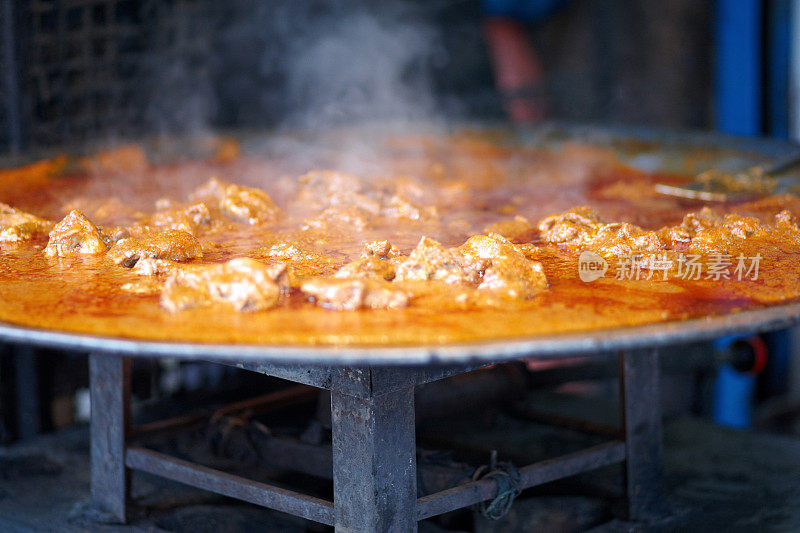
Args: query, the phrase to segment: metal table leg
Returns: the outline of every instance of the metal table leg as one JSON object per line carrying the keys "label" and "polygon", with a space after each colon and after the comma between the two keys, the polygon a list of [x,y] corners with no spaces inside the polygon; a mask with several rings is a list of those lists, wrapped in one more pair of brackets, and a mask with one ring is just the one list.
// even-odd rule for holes
{"label": "metal table leg", "polygon": [[627,455],[625,466],[625,474],[628,510],[628,519],[636,521],[640,521],[659,516],[664,510],[662,470],[662,425],[660,405],[658,352],[654,349],[623,351],[620,355],[620,376],[622,419]]}
{"label": "metal table leg", "polygon": [[331,401],[332,419],[334,501],[335,528],[337,532],[417,532],[416,460],[414,406],[414,388],[410,385],[399,389],[379,394],[371,392],[363,396],[356,396],[343,392],[341,388],[334,388]]}
{"label": "metal table leg", "polygon": [[[419,520],[497,497],[498,485],[494,479],[481,479],[417,498],[414,386],[468,370],[463,368],[433,372],[417,369],[372,368],[314,369],[295,375],[292,369],[277,369],[301,382],[331,390],[331,411],[334,502],[326,501],[265,483],[259,483],[185,461],[139,446],[125,446],[129,430],[130,360],[114,355],[91,355],[90,364],[92,405],[102,407],[93,410],[91,427],[92,497],[96,507],[124,523],[129,489],[129,467],[333,526],[340,532],[416,532]],[[625,460],[629,517],[635,521],[658,516],[664,508],[661,483],[661,423],[658,396],[658,359],[655,349],[620,353],[620,369],[624,443],[616,440],[520,468],[519,490]]]}
{"label": "metal table leg", "polygon": [[125,464],[125,436],[129,426],[130,368],[130,359],[114,355],[92,354],[89,359],[91,403],[92,407],[91,420],[91,491],[93,505],[100,510],[110,514],[117,520],[124,523],[126,519],[126,507],[129,490],[129,471]]}
{"label": "metal table leg", "polygon": [[14,352],[15,380],[16,387],[18,436],[22,440],[33,437],[41,432],[41,407],[40,403],[41,391],[38,375],[38,356],[36,350],[28,345],[15,346]]}

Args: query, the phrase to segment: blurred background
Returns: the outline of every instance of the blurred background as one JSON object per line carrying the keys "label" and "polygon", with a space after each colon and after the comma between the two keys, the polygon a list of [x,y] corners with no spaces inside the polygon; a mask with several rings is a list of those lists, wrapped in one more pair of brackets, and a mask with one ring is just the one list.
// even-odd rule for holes
{"label": "blurred background", "polygon": [[[753,91],[758,115],[752,134],[787,131],[787,1],[729,2],[733,11],[752,3],[752,19],[725,22],[724,3],[701,0],[497,0],[369,1],[141,0],[3,0],[0,57],[2,68],[0,150],[15,150],[88,138],[204,128],[312,126],[363,119],[530,120],[542,119],[711,129],[726,111],[717,107],[718,98],[733,98],[721,87],[715,90],[715,72],[733,59],[735,72],[719,72]],[[782,83],[782,108],[772,109],[773,98],[760,89]],[[524,101],[532,110],[514,110],[515,102]],[[752,58],[741,53],[749,36]],[[735,50],[717,51],[728,40]]]}
{"label": "blurred background", "polygon": [[[99,140],[112,143],[145,135],[243,130],[321,129],[369,121],[513,124],[533,124],[545,121],[694,130],[786,140],[800,138],[800,108],[796,89],[800,80],[800,7],[790,0],[457,0],[404,1],[225,0],[0,0],[0,156],[10,160],[42,149]],[[689,414],[726,426],[800,435],[800,343],[794,330],[758,337],[742,336],[677,350],[664,358],[664,403],[666,416]],[[87,421],[89,414],[86,356],[17,346],[0,346],[0,443],[7,444]],[[211,405],[282,387],[275,380],[215,364],[139,361],[134,365],[134,395],[140,412],[164,412],[165,405]],[[525,368],[527,384],[542,392],[542,402],[561,405],[563,392],[616,399],[615,361],[577,359],[568,368]]]}
{"label": "blurred background", "polygon": [[[592,123],[601,125],[716,130],[730,134],[788,139],[800,130],[791,88],[800,71],[800,59],[794,51],[800,40],[791,23],[800,10],[789,0],[497,0],[369,1],[143,0],[0,0],[0,154],[12,156],[50,147],[91,141],[114,142],[151,134],[200,133],[230,129],[322,129],[367,121],[516,124],[546,121]],[[48,370],[39,378],[54,397],[70,396],[85,368],[69,364],[56,381]],[[767,394],[790,390],[791,336],[787,331],[781,340],[776,372]],[[6,439],[26,433],[15,421],[1,435]],[[46,410],[71,414],[73,405],[57,403]],[[48,414],[42,427],[57,425],[61,417]],[[62,364],[56,356],[45,367],[50,369]]]}

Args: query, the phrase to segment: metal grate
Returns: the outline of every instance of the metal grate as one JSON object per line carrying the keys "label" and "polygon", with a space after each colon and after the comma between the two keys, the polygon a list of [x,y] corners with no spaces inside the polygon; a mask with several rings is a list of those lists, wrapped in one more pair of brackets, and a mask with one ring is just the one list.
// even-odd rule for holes
{"label": "metal grate", "polygon": [[30,0],[27,9],[29,31],[25,57],[24,82],[30,99],[28,103],[30,140],[34,144],[48,144],[99,134],[129,121],[130,117],[125,104],[132,96],[125,85],[134,72],[141,45],[140,31],[137,25],[136,3],[129,0],[73,0],[69,1],[47,0]]}
{"label": "metal grate", "polygon": [[15,33],[16,25],[14,0],[0,0],[0,71],[1,75],[0,84],[0,125],[0,152],[15,152],[19,150],[21,142],[19,107],[19,87]]}
{"label": "metal grate", "polygon": [[185,27],[192,14],[208,2],[198,0],[149,1],[145,0],[30,0],[24,7],[22,28],[25,32],[22,79],[26,100],[25,111],[26,137],[30,145],[47,145],[91,139],[122,136],[141,131],[152,117],[151,97],[160,88],[155,74],[164,69],[153,57],[171,57],[203,43],[203,36]]}

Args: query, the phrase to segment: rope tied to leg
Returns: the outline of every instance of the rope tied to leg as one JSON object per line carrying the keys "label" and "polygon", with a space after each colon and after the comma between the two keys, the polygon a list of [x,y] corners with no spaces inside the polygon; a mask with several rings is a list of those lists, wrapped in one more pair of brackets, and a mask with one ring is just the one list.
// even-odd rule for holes
{"label": "rope tied to leg", "polygon": [[515,498],[521,491],[519,484],[521,478],[519,470],[509,462],[496,462],[497,452],[493,450],[491,455],[490,464],[481,466],[476,469],[472,477],[473,481],[484,479],[491,479],[495,481],[497,488],[497,492],[495,498],[489,501],[485,501],[478,504],[478,509],[483,516],[492,520],[498,520],[507,514],[511,507]]}

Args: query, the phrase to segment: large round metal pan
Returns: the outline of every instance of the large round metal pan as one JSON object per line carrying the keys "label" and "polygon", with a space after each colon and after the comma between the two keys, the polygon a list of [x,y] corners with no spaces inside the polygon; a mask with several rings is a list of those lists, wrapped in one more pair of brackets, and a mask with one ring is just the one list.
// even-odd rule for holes
{"label": "large round metal pan", "polygon": [[[326,365],[451,365],[501,361],[524,357],[550,358],[689,343],[735,333],[760,332],[784,328],[800,322],[800,303],[788,303],[764,308],[699,319],[658,323],[642,326],[577,332],[568,334],[464,344],[375,347],[351,345],[308,347],[232,344],[208,344],[155,342],[74,334],[21,327],[0,323],[0,340],[4,341],[83,351],[195,359],[237,361],[249,360],[283,364]],[[771,140],[733,138],[707,133],[686,133],[577,126],[546,125],[512,132],[514,138],[526,143],[547,146],[569,141],[587,142],[614,148],[620,157],[633,165],[652,170],[681,171],[687,154],[699,150],[714,154],[712,165],[737,167],[767,158],[779,157],[797,149],[795,145]]]}

